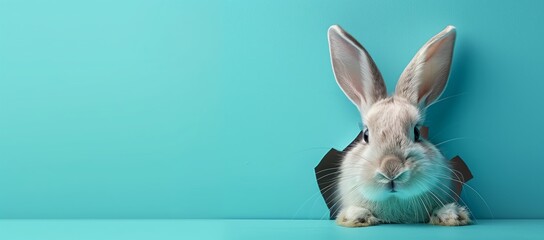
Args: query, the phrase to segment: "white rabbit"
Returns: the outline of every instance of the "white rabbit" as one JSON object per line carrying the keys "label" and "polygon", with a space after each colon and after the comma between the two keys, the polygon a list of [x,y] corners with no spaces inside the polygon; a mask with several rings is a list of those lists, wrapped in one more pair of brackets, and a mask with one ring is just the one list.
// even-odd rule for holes
{"label": "white rabbit", "polygon": [[383,79],[373,60],[363,46],[339,26],[335,25],[329,28],[328,34],[332,66],[337,83],[350,100],[359,108],[364,124],[363,139],[346,152],[341,164],[338,185],[337,202],[342,205],[335,221],[340,225],[350,227],[368,226],[380,223],[413,223],[426,222],[439,225],[465,225],[470,223],[470,217],[466,208],[457,204],[454,199],[456,195],[452,188],[452,177],[454,173],[446,159],[433,144],[419,136],[419,128],[424,121],[426,108],[440,97],[445,87],[449,76],[456,33],[454,26],[449,26],[432,38],[420,49],[401,75],[393,95],[388,97]]}

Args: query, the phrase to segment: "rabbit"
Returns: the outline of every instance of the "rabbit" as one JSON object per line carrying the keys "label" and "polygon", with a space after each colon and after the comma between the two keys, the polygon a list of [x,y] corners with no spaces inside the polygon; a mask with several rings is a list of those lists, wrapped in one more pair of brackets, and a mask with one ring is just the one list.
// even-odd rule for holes
{"label": "rabbit", "polygon": [[362,45],[338,25],[333,25],[328,30],[328,37],[332,67],[337,84],[360,112],[363,122],[362,139],[347,151],[340,164],[340,172],[337,182],[338,195],[335,203],[340,205],[336,220],[337,224],[347,227],[360,227],[386,223],[428,223],[436,225],[456,226],[469,224],[471,220],[467,208],[458,204],[455,200],[456,193],[451,189],[454,172],[446,159],[432,143],[420,136],[420,128],[425,119],[426,108],[439,98],[446,86],[450,71],[456,34],[456,28],[450,25],[433,37],[420,49],[402,73],[392,96],[388,96],[382,76],[371,57]]}

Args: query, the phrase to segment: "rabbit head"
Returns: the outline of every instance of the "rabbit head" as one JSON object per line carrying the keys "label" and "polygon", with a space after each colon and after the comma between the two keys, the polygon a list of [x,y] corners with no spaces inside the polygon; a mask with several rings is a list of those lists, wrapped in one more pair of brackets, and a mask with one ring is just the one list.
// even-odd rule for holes
{"label": "rabbit head", "polygon": [[424,121],[426,108],[439,98],[445,88],[449,76],[456,33],[454,26],[449,26],[432,38],[420,49],[401,75],[393,95],[388,97],[382,76],[376,65],[364,47],[340,27],[335,25],[329,28],[328,32],[331,60],[336,81],[345,94],[359,109],[363,122],[363,139],[346,153],[341,166],[340,185],[340,194],[361,196],[366,200],[379,201],[392,198],[407,199],[424,193],[440,182],[448,183],[444,179],[451,175],[451,171],[442,155],[434,145],[419,135],[419,128]]}

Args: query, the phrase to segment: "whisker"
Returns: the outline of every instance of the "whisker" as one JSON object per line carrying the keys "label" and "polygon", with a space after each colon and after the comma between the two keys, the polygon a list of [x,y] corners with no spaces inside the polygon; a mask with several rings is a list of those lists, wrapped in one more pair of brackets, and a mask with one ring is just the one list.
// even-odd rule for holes
{"label": "whisker", "polygon": [[[331,206],[330,210],[335,209],[336,206],[341,202],[342,198],[346,197],[344,196],[340,196],[339,195],[340,199],[337,199],[335,203]],[[347,194],[348,194],[352,193],[355,189],[359,187],[359,185],[355,185],[355,186],[349,189]],[[326,213],[324,214],[320,217],[320,220],[323,220],[324,216],[325,218]],[[334,216],[335,216],[335,213],[329,215]],[[330,211],[329,212],[330,214]]]}
{"label": "whisker", "polygon": [[315,172],[315,174],[317,174],[327,171],[336,171],[334,170],[338,171],[340,168],[340,166],[336,167],[334,167],[323,169],[319,171]]}
{"label": "whisker", "polygon": [[[322,194],[321,189],[318,191],[314,193],[302,203],[300,207],[297,210],[292,218],[292,219],[296,218],[296,217],[300,211],[306,204],[313,199],[315,199],[314,200],[310,209],[313,209],[318,198],[315,198],[318,196],[329,191],[335,188],[333,187],[337,185],[338,180],[342,180],[342,178],[338,177],[334,179],[330,180],[332,181],[327,181],[323,183],[330,183],[322,189],[324,189],[324,191]],[[329,199],[328,198],[324,200],[327,203]],[[334,193],[330,195],[332,196],[335,194]]]}
{"label": "whisker", "polygon": [[296,219],[296,218],[298,214],[302,209],[309,201],[315,197],[316,197],[319,192],[319,191],[314,193],[302,203],[301,206],[299,206],[291,218],[291,220]]}
{"label": "whisker", "polygon": [[[442,207],[446,205],[435,195],[435,194],[430,188],[426,187],[425,189],[426,189],[428,193],[429,193],[435,198],[437,198],[435,199],[439,201],[442,206]],[[421,181],[423,179],[419,179],[421,180],[417,181],[423,184]],[[423,186],[425,186],[424,184]]]}
{"label": "whisker", "polygon": [[492,219],[494,219],[494,215],[492,211],[487,202],[480,193],[471,186],[466,183],[463,182],[456,179],[452,179],[450,176],[450,178],[446,177],[436,176],[438,177],[461,183],[462,185],[467,187],[472,190],[472,191],[478,195],[478,196],[486,206],[486,207],[491,215]]}
{"label": "whisker", "polygon": [[[430,220],[430,214],[428,210],[426,205],[423,202],[421,198],[421,195],[416,196],[414,198],[418,200],[422,203],[425,210],[426,211],[429,218]],[[422,190],[426,191],[425,190],[425,189],[418,185],[415,185]],[[421,222],[423,222],[426,220],[424,219],[422,220],[425,220]]]}
{"label": "whisker", "polygon": [[460,180],[464,180],[464,178],[463,174],[459,171],[450,167],[451,166],[447,166],[442,164],[436,164],[433,166],[438,166],[446,169],[451,172],[451,173],[455,175],[456,178]]}
{"label": "whisker", "polygon": [[429,106],[432,106],[443,101],[456,97],[468,94],[466,92],[462,92],[462,93],[457,94],[442,98],[436,101],[431,105]]}
{"label": "whisker", "polygon": [[[476,220],[476,216],[474,215],[472,211],[469,207],[467,203],[462,199],[460,195],[459,195],[454,191],[450,188],[448,187],[444,184],[440,182],[438,182],[442,185],[448,190],[456,196],[458,200],[460,200],[462,203],[464,205],[476,222],[477,223],[479,222]],[[447,194],[455,200],[455,198],[448,193],[444,192]],[[442,188],[438,186],[440,190]]]}
{"label": "whisker", "polygon": [[292,153],[299,153],[315,150],[329,150],[332,148],[330,147],[309,147],[311,148],[307,148],[301,149],[297,151],[293,151]]}
{"label": "whisker", "polygon": [[437,147],[443,144],[453,141],[467,139],[466,137],[460,137],[451,139],[435,144],[433,144]]}
{"label": "whisker", "polygon": [[453,196],[449,193],[445,191],[444,188],[450,191],[452,193],[460,200],[469,212],[472,217],[473,215],[474,220],[477,222],[478,222],[475,217],[473,213],[464,200],[456,193],[451,188],[440,182],[436,182],[440,184],[445,187],[443,188],[442,187],[432,184],[432,185],[440,190],[446,194],[454,201],[455,201],[455,197]]}
{"label": "whisker", "polygon": [[[337,184],[338,180],[343,180],[340,178],[336,179],[331,180],[333,181],[324,182],[329,184],[323,188],[324,190],[322,194],[321,189],[319,191],[315,192],[308,198],[304,201],[294,214],[291,219],[295,219],[298,214],[306,204],[307,204],[313,199],[314,199],[312,205],[309,209],[313,209],[318,198],[315,197],[320,196],[334,188]],[[339,190],[337,189],[330,195],[333,196]],[[331,201],[330,197],[325,199],[325,203],[327,203],[330,199]]]}
{"label": "whisker", "polygon": [[423,201],[420,196],[417,196],[417,200],[418,198],[423,205],[427,213],[429,219],[430,221],[431,215],[429,211],[428,211],[427,207]]}

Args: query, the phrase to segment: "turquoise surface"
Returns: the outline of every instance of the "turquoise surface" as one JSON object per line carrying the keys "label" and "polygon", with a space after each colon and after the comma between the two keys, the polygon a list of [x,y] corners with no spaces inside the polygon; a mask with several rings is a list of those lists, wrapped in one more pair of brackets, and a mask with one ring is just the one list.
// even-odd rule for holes
{"label": "turquoise surface", "polygon": [[203,240],[232,239],[240,240],[249,239],[283,239],[287,240],[296,239],[326,240],[335,239],[349,240],[354,239],[419,239],[468,240],[477,239],[510,240],[515,239],[524,240],[541,239],[544,234],[544,220],[483,220],[475,225],[460,227],[444,227],[420,224],[416,225],[384,225],[362,228],[347,228],[336,226],[333,221],[307,220],[0,220],[0,238],[14,240],[30,240],[34,239],[47,240],[53,240],[76,239],[80,240],[95,239],[107,240],[112,239],[129,239],[133,240],[146,239],[166,240],[171,239],[199,239]]}
{"label": "turquoise surface", "polygon": [[[308,1],[175,1],[171,0],[67,1],[0,0],[0,218],[255,218],[324,219],[328,215],[314,179],[313,168],[330,147],[344,148],[358,132],[359,114],[335,84],[330,65],[326,32],[331,24],[340,24],[362,42],[378,64],[391,91],[402,70],[422,44],[449,24],[457,26],[458,36],[450,82],[441,102],[431,107],[428,120],[431,138],[449,158],[459,153],[470,166],[475,177],[462,195],[477,218],[544,218],[544,207],[535,207],[544,197],[540,182],[533,177],[540,176],[544,167],[542,141],[544,114],[542,110],[544,35],[544,1],[430,1]],[[391,226],[360,230],[332,229],[327,222],[299,222],[299,232],[290,232],[280,223],[279,234],[318,235],[312,231],[350,237],[404,227]],[[451,228],[414,227],[413,232],[423,231],[447,234],[478,231],[479,227]],[[102,222],[73,222],[80,228],[99,229]],[[124,222],[127,232],[145,226],[144,222]],[[36,222],[36,227],[51,225],[62,230],[60,222]],[[481,226],[498,234],[507,230],[506,221],[501,228]],[[229,223],[213,222],[212,227],[225,228]],[[26,222],[2,222],[23,228]],[[99,230],[122,233],[115,226]],[[254,226],[271,232],[264,222]],[[202,229],[207,222],[193,222]],[[167,225],[174,230],[178,221]]]}

